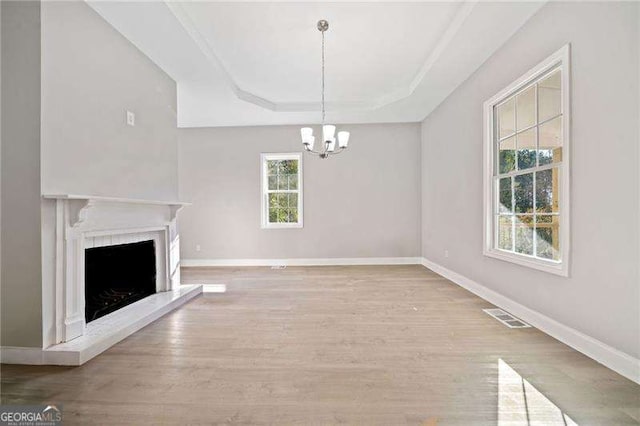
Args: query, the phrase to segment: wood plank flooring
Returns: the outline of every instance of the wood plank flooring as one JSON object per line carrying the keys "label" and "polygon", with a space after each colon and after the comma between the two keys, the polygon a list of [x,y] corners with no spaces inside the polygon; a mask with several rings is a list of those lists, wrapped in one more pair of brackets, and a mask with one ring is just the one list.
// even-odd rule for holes
{"label": "wood plank flooring", "polygon": [[640,387],[535,329],[509,329],[481,311],[492,305],[420,266],[365,266],[357,267],[290,267],[281,271],[264,268],[183,268],[184,283],[226,283],[227,293],[203,295],[133,335],[81,367],[2,366],[0,395],[2,404],[62,403],[65,424],[322,424],[513,425],[542,424],[617,425],[640,424]]}

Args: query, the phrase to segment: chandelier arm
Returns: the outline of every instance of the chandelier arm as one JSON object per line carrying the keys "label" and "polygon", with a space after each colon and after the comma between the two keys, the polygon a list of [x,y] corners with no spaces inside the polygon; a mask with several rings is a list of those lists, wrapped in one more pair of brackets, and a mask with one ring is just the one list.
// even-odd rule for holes
{"label": "chandelier arm", "polygon": [[324,151],[322,152],[327,153],[329,152],[329,150],[330,142],[328,141],[326,141],[324,145]]}
{"label": "chandelier arm", "polygon": [[329,155],[337,155],[341,153],[347,149],[343,147],[340,147],[337,151],[329,152],[326,153]]}
{"label": "chandelier arm", "polygon": [[319,154],[320,152],[315,151],[312,149],[308,148],[308,147],[306,144],[304,148],[305,150],[305,151],[316,154]]}
{"label": "chandelier arm", "polygon": [[324,155],[328,156],[332,155],[336,155],[346,150],[346,148],[344,147],[339,147],[338,150],[332,151],[328,151],[328,144],[326,144],[327,148],[323,151],[317,151],[310,149],[306,146],[304,148],[307,152],[319,155]]}

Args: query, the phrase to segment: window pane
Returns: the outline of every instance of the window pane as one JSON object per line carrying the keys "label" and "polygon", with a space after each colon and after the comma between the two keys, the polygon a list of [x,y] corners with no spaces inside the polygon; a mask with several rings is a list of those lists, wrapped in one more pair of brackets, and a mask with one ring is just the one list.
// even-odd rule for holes
{"label": "window pane", "polygon": [[522,170],[536,166],[536,128],[533,128],[517,135],[517,145],[518,169]]}
{"label": "window pane", "polygon": [[497,107],[498,127],[499,138],[501,139],[515,132],[515,101],[513,98],[508,101]]}
{"label": "window pane", "polygon": [[281,173],[284,174],[297,174],[298,170],[298,160],[286,160],[282,161],[282,169]]}
{"label": "window pane", "polygon": [[533,173],[526,173],[528,174],[519,175],[514,177],[514,186],[515,208],[516,213],[533,213]]}
{"label": "window pane", "polygon": [[559,210],[558,206],[559,178],[559,168],[554,168],[552,169],[536,172],[536,211],[540,213],[557,213]]}
{"label": "window pane", "polygon": [[272,195],[276,195],[277,199],[276,203],[273,207],[283,208],[287,208],[288,206],[288,194],[284,193],[280,193],[276,194],[272,194]]}
{"label": "window pane", "polygon": [[498,216],[498,248],[505,250],[513,251],[513,216]]}
{"label": "window pane", "polygon": [[269,208],[277,209],[279,206],[279,200],[278,198],[279,194],[275,193],[270,193],[269,196]]}
{"label": "window pane", "polygon": [[288,218],[290,223],[297,223],[298,221],[298,212],[297,208],[290,208]]}
{"label": "window pane", "polygon": [[279,211],[275,208],[270,208],[269,211],[269,222],[272,223],[277,223],[278,216],[277,215],[277,211]]}
{"label": "window pane", "polygon": [[562,117],[558,117],[540,126],[539,127],[539,157],[540,165],[548,164],[561,161],[562,159]]}
{"label": "window pane", "polygon": [[539,122],[560,114],[561,110],[561,76],[560,69],[543,80],[538,84],[539,114]]}
{"label": "window pane", "polygon": [[269,176],[268,179],[268,189],[271,190],[276,190],[277,188],[277,176]]}
{"label": "window pane", "polygon": [[515,216],[515,251],[524,254],[533,255],[533,216]]}
{"label": "window pane", "polygon": [[276,175],[278,170],[279,161],[275,160],[268,160],[267,163],[268,171],[268,175]]}
{"label": "window pane", "polygon": [[280,223],[287,223],[288,221],[288,214],[286,209],[282,209],[282,208],[277,210],[277,222]]}
{"label": "window pane", "polygon": [[288,189],[293,190],[299,189],[298,188],[298,178],[297,174],[291,174],[293,175],[288,175]]}
{"label": "window pane", "polygon": [[288,179],[287,175],[278,175],[278,190],[287,190],[288,188]]}
{"label": "window pane", "polygon": [[512,205],[512,177],[507,177],[499,180],[499,213],[512,213],[513,208]]}
{"label": "window pane", "polygon": [[559,239],[559,216],[555,215],[536,215],[536,256],[547,259],[560,260]]}
{"label": "window pane", "polygon": [[535,115],[536,111],[535,100],[535,86],[533,86],[522,92],[516,96],[516,122],[518,131],[531,126],[535,125]]}
{"label": "window pane", "polygon": [[291,194],[285,194],[287,195],[287,199],[288,207],[293,208],[297,208],[298,198],[298,194],[294,193],[289,193]]}
{"label": "window pane", "polygon": [[269,209],[277,208],[278,206],[278,194],[274,193],[270,193],[268,196],[268,204]]}
{"label": "window pane", "polygon": [[499,173],[508,173],[515,170],[515,141],[516,139],[515,136],[499,142]]}
{"label": "window pane", "polygon": [[284,208],[286,209],[279,209],[279,222],[282,223],[288,223],[289,220],[288,215],[288,209]]}

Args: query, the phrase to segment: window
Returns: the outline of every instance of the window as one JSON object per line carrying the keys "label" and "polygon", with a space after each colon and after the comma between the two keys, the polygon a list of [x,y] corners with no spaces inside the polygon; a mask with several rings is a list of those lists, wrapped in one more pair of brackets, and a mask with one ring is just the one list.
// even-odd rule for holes
{"label": "window", "polygon": [[569,46],[567,45],[484,104],[485,120],[485,227],[484,250],[485,255],[565,276],[568,276],[569,231]]}
{"label": "window", "polygon": [[302,179],[302,158],[300,153],[288,153],[284,154],[261,154],[262,198],[262,228],[299,228],[303,226]]}

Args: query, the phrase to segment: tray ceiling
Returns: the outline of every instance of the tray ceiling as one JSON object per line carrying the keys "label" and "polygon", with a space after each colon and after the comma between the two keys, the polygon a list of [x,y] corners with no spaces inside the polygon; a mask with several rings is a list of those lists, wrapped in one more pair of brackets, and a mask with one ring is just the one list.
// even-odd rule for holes
{"label": "tray ceiling", "polygon": [[183,127],[318,123],[320,116],[320,34],[315,27],[317,19],[327,19],[331,25],[326,37],[326,91],[328,120],[335,122],[406,122],[422,120],[540,8],[543,2],[522,3],[442,2],[387,3],[381,2],[354,3],[294,2],[277,3],[213,2],[110,2],[88,1],[89,5],[174,79],[178,89],[178,124]]}

